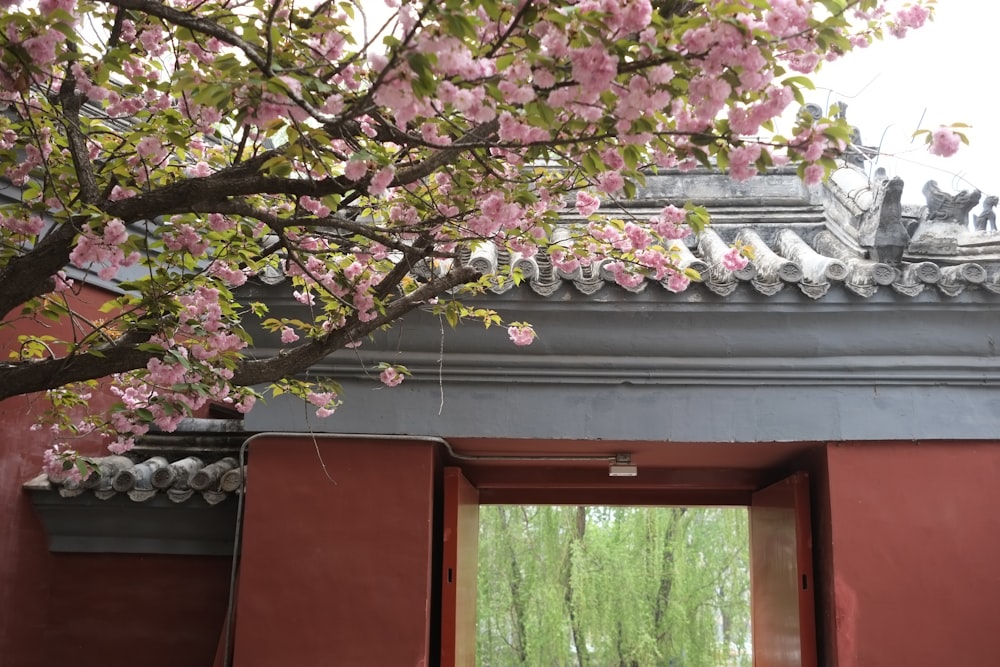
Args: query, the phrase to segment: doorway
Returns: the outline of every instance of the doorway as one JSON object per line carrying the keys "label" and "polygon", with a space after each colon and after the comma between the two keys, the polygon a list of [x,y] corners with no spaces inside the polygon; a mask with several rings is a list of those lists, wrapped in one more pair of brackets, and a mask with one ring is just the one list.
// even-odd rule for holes
{"label": "doorway", "polygon": [[[750,494],[748,530],[751,598],[752,647],[755,667],[815,667],[817,660],[808,481],[806,473],[796,474]],[[447,467],[444,472],[444,539],[441,578],[441,667],[473,667],[476,663],[477,624],[476,619],[479,559],[480,501],[479,490],[467,480],[459,467]],[[593,494],[578,490],[578,503],[593,502]],[[532,497],[531,484],[524,484],[525,497]],[[643,604],[645,614],[656,611]],[[645,664],[634,660],[627,667]],[[633,571],[619,576],[634,576]]]}

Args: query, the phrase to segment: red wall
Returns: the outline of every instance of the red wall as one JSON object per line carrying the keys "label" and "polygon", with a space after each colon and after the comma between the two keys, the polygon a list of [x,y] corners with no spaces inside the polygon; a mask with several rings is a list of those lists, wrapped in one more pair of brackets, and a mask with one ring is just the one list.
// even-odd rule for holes
{"label": "red wall", "polygon": [[55,554],[52,558],[48,621],[44,643],[34,649],[43,656],[40,665],[74,665],[100,667],[149,667],[208,666],[212,664],[224,624],[228,594],[231,559],[223,557],[206,557],[110,554]]}
{"label": "red wall", "polygon": [[[0,663],[5,667],[46,667],[57,664],[110,667],[140,664],[169,666],[211,664],[221,628],[227,599],[230,561],[225,558],[69,554],[50,554],[42,525],[21,486],[41,472],[42,452],[53,443],[47,430],[29,430],[45,404],[38,396],[16,396],[0,402]],[[107,297],[106,293],[84,286],[74,308],[89,318],[100,317],[97,308]],[[17,335],[27,331],[27,322],[16,326],[0,326],[0,360],[17,348]],[[103,444],[95,438],[74,443],[74,447],[87,454],[104,454]],[[90,409],[100,410],[111,402],[110,395],[96,391]],[[41,333],[61,335],[48,328]]]}
{"label": "red wall", "polygon": [[[43,645],[48,618],[51,563],[43,530],[21,488],[24,483],[41,472],[42,453],[51,443],[51,436],[45,431],[31,431],[30,427],[46,404],[37,396],[16,396],[0,402],[0,654],[13,665],[46,665],[39,655],[38,647]],[[30,331],[57,336],[66,334],[57,330],[50,330],[29,322],[18,322],[16,327],[11,325],[0,326],[0,359],[6,360],[18,346],[17,336]],[[98,316],[97,306],[107,297],[103,292],[84,287],[79,299],[80,309],[87,317]],[[101,446],[95,441],[81,443],[78,449],[88,453],[100,453]],[[107,401],[98,395],[95,399],[95,406]]]}
{"label": "red wall", "polygon": [[292,665],[358,665],[415,667],[428,664],[429,648],[434,505],[435,451],[431,443],[415,441],[386,441],[277,436],[255,439],[249,447],[249,470],[236,623],[234,666],[239,667],[284,667]]}
{"label": "red wall", "polygon": [[837,667],[929,667],[1000,664],[997,630],[1000,620],[1000,443],[875,443],[831,445],[828,450],[833,579]]}

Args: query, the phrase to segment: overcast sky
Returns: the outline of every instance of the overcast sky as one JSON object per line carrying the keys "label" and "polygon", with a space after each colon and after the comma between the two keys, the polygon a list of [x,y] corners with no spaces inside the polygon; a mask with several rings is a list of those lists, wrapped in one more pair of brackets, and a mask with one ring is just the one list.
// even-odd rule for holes
{"label": "overcast sky", "polygon": [[[935,21],[899,40],[890,38],[867,49],[849,54],[840,62],[829,64],[814,78],[818,86],[810,101],[826,106],[840,99],[848,104],[847,120],[860,128],[865,146],[880,146],[885,157],[878,164],[905,180],[904,201],[922,202],[921,188],[928,179],[935,179],[943,189],[954,192],[975,188],[989,194],[1000,193],[1000,176],[993,167],[1000,147],[1000,112],[993,100],[1000,99],[998,76],[1000,61],[1000,3],[956,0],[939,0]],[[962,146],[957,154],[947,159],[929,155],[921,138],[911,142],[913,131],[921,127],[931,129],[954,122],[964,122],[974,127],[968,130],[971,146]]]}

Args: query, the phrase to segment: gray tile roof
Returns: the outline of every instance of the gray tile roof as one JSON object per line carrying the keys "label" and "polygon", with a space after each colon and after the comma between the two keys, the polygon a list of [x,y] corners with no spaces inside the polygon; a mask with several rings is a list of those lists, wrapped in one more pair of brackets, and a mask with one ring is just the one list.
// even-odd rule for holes
{"label": "gray tile roof", "polygon": [[239,466],[235,457],[225,457],[210,463],[197,456],[188,456],[171,461],[162,456],[155,456],[137,461],[124,456],[108,456],[93,459],[98,468],[82,481],[43,475],[36,479],[39,484],[47,483],[65,499],[89,493],[101,500],[107,500],[121,493],[136,502],[145,502],[160,494],[177,503],[184,502],[198,494],[210,505],[218,504],[242,488],[245,466]]}
{"label": "gray tile roof", "polygon": [[[930,200],[928,206],[900,205],[901,183],[884,180],[869,181],[859,169],[844,166],[823,186],[807,189],[792,172],[774,172],[743,183],[732,183],[728,177],[707,172],[653,176],[635,200],[600,209],[601,214],[642,219],[656,215],[665,204],[679,205],[689,200],[708,208],[713,224],[698,237],[677,243],[681,268],[694,267],[702,276],[702,283],[688,289],[703,289],[725,298],[742,288],[769,297],[787,289],[796,290],[815,300],[838,288],[867,299],[883,288],[905,297],[915,297],[928,290],[952,298],[970,289],[1000,295],[1000,235],[995,231],[969,231],[966,211],[936,212]],[[616,283],[601,262],[568,273],[555,267],[544,249],[532,258],[513,256],[490,245],[465,254],[464,260],[486,273],[504,277],[493,281],[491,291],[497,294],[525,288],[547,298],[570,290],[591,296]],[[907,230],[908,242],[899,261],[878,261],[877,234],[891,216],[891,223]],[[721,256],[734,241],[753,247],[754,259],[741,271],[728,271],[721,263]],[[648,280],[628,290],[667,289],[667,285]],[[510,277],[516,268],[525,279],[518,288]],[[968,194],[978,203],[979,192],[951,196],[956,199]]]}
{"label": "gray tile roof", "polygon": [[209,505],[215,505],[242,491],[245,467],[238,464],[238,449],[248,435],[242,431],[242,421],[230,419],[192,419],[183,420],[174,434],[153,433],[139,439],[136,448],[124,456],[107,456],[91,458],[96,467],[87,478],[78,480],[42,473],[24,485],[27,490],[56,493],[63,498],[92,497],[102,501],[124,496],[136,503],[145,503],[157,498],[164,498],[177,504],[200,497]]}

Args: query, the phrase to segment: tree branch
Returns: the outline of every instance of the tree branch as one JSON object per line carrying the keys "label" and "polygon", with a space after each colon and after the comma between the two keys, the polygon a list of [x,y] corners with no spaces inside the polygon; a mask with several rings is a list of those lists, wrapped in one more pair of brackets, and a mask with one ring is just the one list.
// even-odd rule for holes
{"label": "tree branch", "polygon": [[8,397],[56,388],[70,383],[90,380],[143,367],[156,355],[130,347],[108,349],[102,352],[102,356],[79,354],[39,361],[0,364],[0,401]]}
{"label": "tree branch", "polygon": [[69,222],[58,226],[27,254],[15,257],[0,269],[0,283],[3,287],[0,291],[0,322],[4,319],[9,313],[31,299],[51,291],[54,287],[53,275],[64,268],[68,260],[76,230]]}
{"label": "tree branch", "polygon": [[[426,283],[413,292],[390,303],[383,314],[366,323],[353,318],[343,327],[322,338],[285,351],[275,357],[259,360],[247,359],[237,363],[232,381],[233,385],[244,386],[271,382],[301,372],[349,342],[358,340],[454,287],[471,281],[480,274],[471,267],[461,265],[444,276]],[[149,360],[160,355],[131,347],[112,346],[101,350],[101,356],[88,354],[76,354],[58,358],[16,363],[0,363],[0,401],[13,396],[52,389],[71,383],[96,379],[145,367]]]}
{"label": "tree branch", "polygon": [[363,323],[353,318],[343,327],[325,337],[285,351],[274,357],[260,360],[247,360],[239,364],[235,370],[232,382],[237,385],[246,386],[270,382],[302,371],[348,343],[360,340],[381,327],[390,323],[421,305],[455,287],[470,282],[480,274],[471,266],[458,266],[444,276],[426,283],[413,292],[392,302],[376,319]]}

